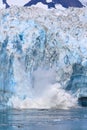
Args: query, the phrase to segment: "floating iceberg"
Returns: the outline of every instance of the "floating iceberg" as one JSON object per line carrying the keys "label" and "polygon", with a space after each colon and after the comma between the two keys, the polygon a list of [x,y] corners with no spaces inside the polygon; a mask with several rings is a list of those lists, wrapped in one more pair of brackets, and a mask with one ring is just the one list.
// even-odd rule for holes
{"label": "floating iceberg", "polygon": [[39,8],[31,7],[26,8],[24,7],[15,7],[10,8],[6,10],[5,9],[1,10],[0,17],[1,21],[0,22],[0,102],[1,106],[10,106],[16,108],[63,108],[76,107],[78,103],[77,102],[78,98],[82,97],[87,96],[87,43],[86,45],[87,39],[87,8],[78,9],[80,8],[59,9],[45,10]]}

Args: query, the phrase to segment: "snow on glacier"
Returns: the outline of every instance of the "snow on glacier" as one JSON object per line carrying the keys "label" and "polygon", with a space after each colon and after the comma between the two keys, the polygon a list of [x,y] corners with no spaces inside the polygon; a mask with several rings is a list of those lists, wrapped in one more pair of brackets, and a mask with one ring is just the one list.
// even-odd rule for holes
{"label": "snow on glacier", "polygon": [[0,15],[0,62],[0,101],[2,105],[5,104],[17,108],[67,108],[76,106],[78,97],[82,95],[87,95],[87,90],[86,86],[87,82],[87,74],[86,70],[87,66],[87,14],[87,8],[81,8],[83,9],[75,8],[63,9],[63,8],[47,10],[35,7],[27,7],[29,8],[22,7],[18,7],[14,6],[6,10],[0,10],[1,14]]}
{"label": "snow on glacier", "polygon": [[32,0],[21,0],[21,3],[20,0],[16,0],[14,1],[10,0],[6,0],[6,2],[7,2],[9,6],[15,5],[19,6],[23,6],[27,3],[31,1]]}
{"label": "snow on glacier", "polygon": [[85,6],[87,6],[87,0],[78,0]]}
{"label": "snow on glacier", "polygon": [[3,4],[2,0],[0,2],[0,8],[5,8],[5,4]]}

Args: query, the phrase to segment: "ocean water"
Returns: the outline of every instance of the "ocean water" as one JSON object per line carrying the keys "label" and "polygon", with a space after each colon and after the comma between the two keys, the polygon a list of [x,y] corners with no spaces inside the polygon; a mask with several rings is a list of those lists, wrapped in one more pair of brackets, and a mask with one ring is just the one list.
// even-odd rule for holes
{"label": "ocean water", "polygon": [[87,130],[87,108],[77,108],[75,109],[62,110],[50,109],[39,109],[41,110],[35,109],[29,109],[21,110],[13,109],[0,111],[0,130]]}

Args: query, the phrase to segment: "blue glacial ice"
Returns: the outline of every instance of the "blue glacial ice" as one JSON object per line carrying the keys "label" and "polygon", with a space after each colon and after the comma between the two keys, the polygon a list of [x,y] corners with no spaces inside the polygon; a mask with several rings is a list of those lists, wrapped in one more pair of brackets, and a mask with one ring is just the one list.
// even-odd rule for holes
{"label": "blue glacial ice", "polygon": [[19,8],[15,6],[8,9],[7,10],[3,9],[1,10],[0,17],[1,21],[0,22],[0,103],[1,107],[6,106],[17,108],[63,108],[76,107],[78,104],[78,98],[87,96],[87,44],[86,46],[87,40],[87,8],[77,9],[73,8],[65,9],[60,9],[44,10],[40,8],[30,7],[27,8],[23,7],[19,7]]}

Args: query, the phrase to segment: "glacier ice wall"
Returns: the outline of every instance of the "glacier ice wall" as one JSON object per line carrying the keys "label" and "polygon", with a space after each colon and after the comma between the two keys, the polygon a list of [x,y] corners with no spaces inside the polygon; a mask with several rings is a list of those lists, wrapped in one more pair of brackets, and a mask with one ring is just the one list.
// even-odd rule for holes
{"label": "glacier ice wall", "polygon": [[73,8],[65,9],[59,9],[45,10],[38,8],[33,7],[27,8],[23,7],[17,8],[19,7],[12,7],[6,10],[0,10],[1,14],[0,15],[1,22],[0,20],[0,103],[3,107],[5,105],[12,106],[18,108],[50,108],[54,107],[59,108],[66,108],[76,106],[77,102],[77,98],[81,96],[87,96],[87,44],[86,46],[87,40],[87,8],[77,9]]}

